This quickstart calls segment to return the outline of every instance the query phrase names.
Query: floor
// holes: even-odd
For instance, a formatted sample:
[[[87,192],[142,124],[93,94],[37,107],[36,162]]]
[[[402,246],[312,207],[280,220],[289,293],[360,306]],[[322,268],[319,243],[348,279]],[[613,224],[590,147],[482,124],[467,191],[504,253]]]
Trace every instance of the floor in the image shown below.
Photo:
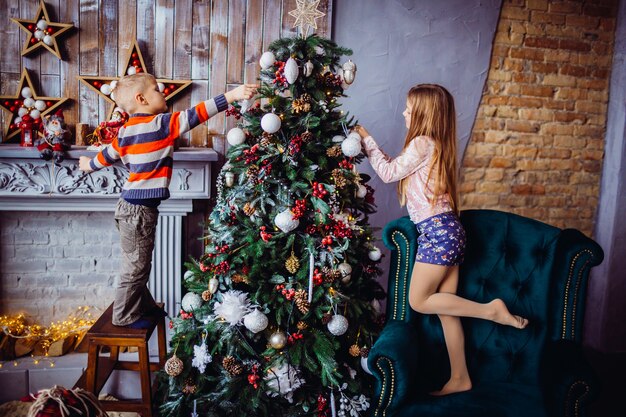
[[[601,381],[602,385],[599,399],[590,406],[588,417],[603,417],[622,416],[626,415],[626,409],[624,406],[624,395],[626,392],[626,353],[614,354],[603,354],[599,352],[587,349],[586,354],[592,366],[596,371]]]

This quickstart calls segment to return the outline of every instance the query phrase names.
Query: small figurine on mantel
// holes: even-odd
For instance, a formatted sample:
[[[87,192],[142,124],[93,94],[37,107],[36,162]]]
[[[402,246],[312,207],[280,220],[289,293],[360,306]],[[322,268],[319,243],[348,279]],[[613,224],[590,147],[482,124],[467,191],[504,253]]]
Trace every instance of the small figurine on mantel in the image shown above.
[[[111,144],[116,137],[120,128],[129,120],[129,114],[119,107],[116,107],[114,110],[110,120],[106,122],[101,122],[92,135],[92,143],[86,150],[95,150],[99,151],[103,148]]]
[[[49,160],[53,158],[56,163],[61,163],[64,159],[64,152],[70,147],[69,142],[70,132],[66,127],[62,110],[59,110],[52,115],[47,115],[42,120],[44,137],[38,137],[35,143],[42,159]]]

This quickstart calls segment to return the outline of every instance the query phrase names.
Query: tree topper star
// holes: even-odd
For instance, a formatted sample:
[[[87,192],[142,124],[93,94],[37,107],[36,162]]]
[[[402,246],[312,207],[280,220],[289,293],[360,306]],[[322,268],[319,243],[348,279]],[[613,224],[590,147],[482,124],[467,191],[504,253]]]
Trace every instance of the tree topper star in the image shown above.
[[[310,2],[306,0],[296,0],[297,5],[297,9],[289,12],[288,14],[296,19],[294,23],[293,27],[299,27],[302,37],[305,38],[308,36],[308,32],[310,28],[317,29],[316,19],[323,17],[326,14],[316,9],[319,6],[320,0],[315,0]]]

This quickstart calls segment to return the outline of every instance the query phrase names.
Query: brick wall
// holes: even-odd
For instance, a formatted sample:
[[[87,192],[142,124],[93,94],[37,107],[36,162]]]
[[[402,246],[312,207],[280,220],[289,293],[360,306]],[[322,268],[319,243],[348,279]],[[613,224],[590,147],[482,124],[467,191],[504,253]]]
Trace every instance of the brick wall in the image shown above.
[[[0,314],[26,312],[44,325],[53,320],[61,320],[80,306],[89,305],[105,309],[114,297],[112,290],[118,267],[119,251],[119,237],[116,231],[112,213],[8,212],[2,212],[0,222]]]
[[[612,58],[617,0],[578,1],[504,0],[494,44],[490,70],[470,142],[465,153],[461,172],[460,187],[462,208],[489,208],[517,213],[560,227],[574,227],[591,236],[598,201],[608,97],[609,78]]]

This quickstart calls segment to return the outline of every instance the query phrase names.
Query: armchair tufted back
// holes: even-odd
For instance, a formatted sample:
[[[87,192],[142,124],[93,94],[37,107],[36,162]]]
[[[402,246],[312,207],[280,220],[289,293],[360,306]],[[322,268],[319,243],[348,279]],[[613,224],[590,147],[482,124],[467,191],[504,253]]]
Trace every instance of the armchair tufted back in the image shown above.
[[[562,230],[537,221],[512,214],[490,210],[467,210],[460,215],[467,234],[466,256],[460,270],[459,295],[484,304],[496,298],[502,298],[512,313],[527,317],[530,323],[526,330],[520,330],[477,319],[463,319],[468,366],[474,382],[505,382],[536,385],[542,380],[543,354],[547,343],[552,340],[565,339],[580,341],[584,301],[589,264],[596,265],[602,261],[602,251],[598,245],[574,229]],[[417,232],[408,217],[386,227],[383,238],[392,251],[392,258],[387,313],[390,318],[409,321],[415,325],[419,343],[419,358],[426,359],[418,367],[424,371],[418,378],[420,388],[426,390],[439,386],[449,378],[449,362],[439,318],[434,315],[422,315],[411,310],[406,297],[415,256]]]

